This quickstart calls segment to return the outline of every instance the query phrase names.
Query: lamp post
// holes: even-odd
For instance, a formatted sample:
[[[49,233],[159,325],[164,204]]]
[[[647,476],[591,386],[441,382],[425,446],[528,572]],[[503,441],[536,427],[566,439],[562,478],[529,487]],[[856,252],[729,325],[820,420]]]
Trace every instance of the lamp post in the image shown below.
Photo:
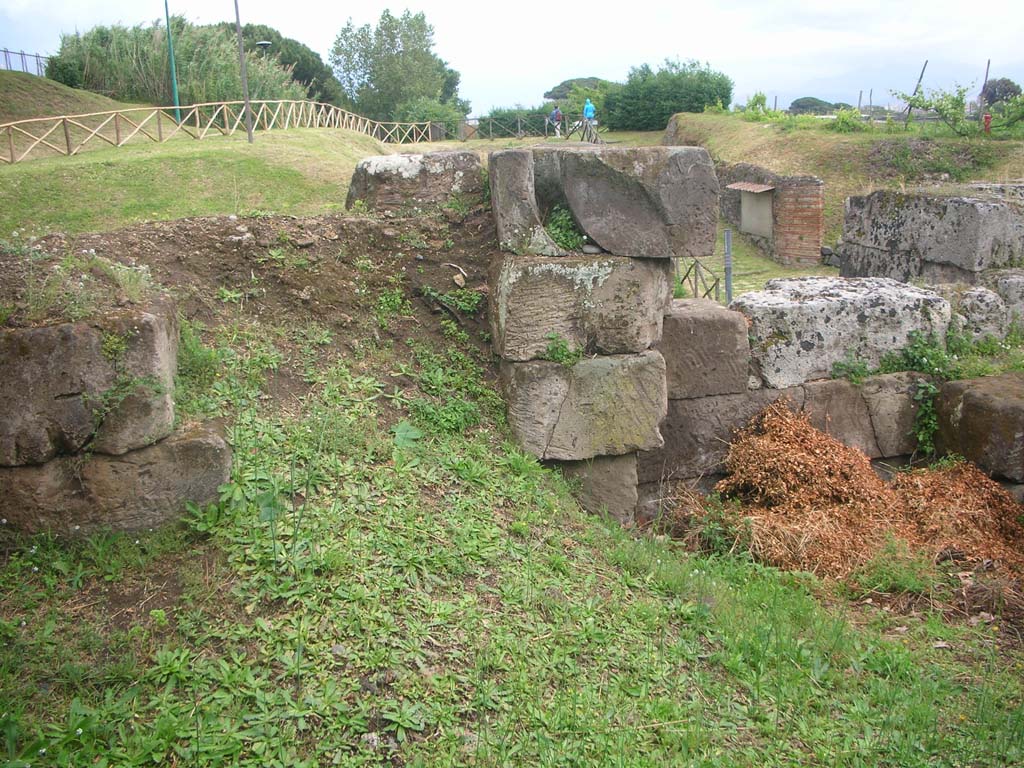
[[[237,32],[240,61],[240,66],[244,105],[245,118],[248,142],[253,144],[253,131],[251,110],[247,78],[247,72],[245,54],[238,3],[238,0],[234,0],[234,4],[236,15],[236,28]]]
[[[261,49],[263,53],[263,56],[265,59],[268,48],[272,45],[272,41],[266,40],[256,41],[255,45]]]
[[[168,0],[165,0],[165,16],[167,32],[167,36],[172,87],[173,100],[175,108],[175,115],[176,123],[181,124],[180,106],[176,74],[176,68],[171,28],[169,16]]]

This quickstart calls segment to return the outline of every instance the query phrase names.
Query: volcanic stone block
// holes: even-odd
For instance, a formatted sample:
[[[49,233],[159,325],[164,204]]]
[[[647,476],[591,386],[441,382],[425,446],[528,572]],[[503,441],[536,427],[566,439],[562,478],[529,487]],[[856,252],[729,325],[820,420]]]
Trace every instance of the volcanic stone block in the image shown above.
[[[987,473],[1019,483],[1024,481],[1024,373],[1010,373],[997,376],[949,382],[942,385],[937,404],[939,428],[936,438],[937,448],[944,452],[957,453],[974,462]]]
[[[359,162],[352,176],[345,206],[350,210],[357,200],[361,200],[369,210],[395,209],[412,206],[442,205],[457,195],[470,205],[483,200],[484,189],[482,167],[478,153],[471,151],[452,151],[423,154],[399,154],[368,157]]]
[[[1015,269],[995,270],[985,273],[984,278],[987,286],[997,293],[1003,300],[1007,310],[1009,321],[1024,321],[1024,269],[1014,268]]]
[[[746,319],[741,313],[729,310],[707,299],[681,299],[672,301],[670,311],[665,317],[661,340],[656,346],[665,359],[668,379],[668,395],[670,399],[690,398],[743,392],[747,390],[750,352]]]
[[[876,458],[882,455],[877,442],[869,410],[861,389],[842,379],[811,382],[804,386],[804,398],[803,410],[808,413],[810,423],[816,428],[834,437],[845,445],[858,449],[870,458]]]
[[[669,401],[667,416],[661,427],[665,447],[640,453],[638,457],[638,481],[642,484],[687,478],[696,478],[724,472],[728,448],[737,430],[747,426],[752,417],[768,405],[781,398],[786,398],[793,409],[798,410],[804,405],[804,392],[802,386],[784,390],[758,389],[743,393]]]
[[[638,501],[637,488],[637,458],[635,453],[618,456],[600,456],[584,461],[559,463],[563,473],[568,478],[578,479],[580,485],[577,498],[583,508],[595,514],[608,514],[626,526],[633,523]]]
[[[504,250],[519,254],[536,254],[550,256],[563,256],[566,252],[554,243],[543,227],[534,189],[534,158],[530,150],[506,150],[490,154],[488,163],[492,205],[500,246]]]
[[[963,291],[959,296],[954,309],[961,319],[962,331],[975,341],[988,337],[1003,339],[1009,329],[1010,315],[1005,302],[997,293],[981,286],[976,286]]]
[[[967,196],[943,196],[924,193],[903,193],[891,191],[877,191],[867,196],[856,196],[847,198],[840,256],[842,276],[869,276],[888,277],[904,281],[919,278],[931,283],[950,282],[976,283],[983,270],[1008,266],[1024,257],[1024,205],[1007,197],[992,197],[979,188]]]
[[[853,279],[818,277],[770,280],[763,291],[743,294],[730,305],[750,319],[751,357],[766,387],[782,388],[830,376],[833,364],[853,358],[876,368],[885,352],[900,350],[906,346],[909,334],[914,331],[943,340],[950,321],[949,303],[932,292],[883,278]]]
[[[691,147],[644,147],[563,152],[560,157],[560,171],[564,192],[573,215],[587,236],[606,251],[623,256],[657,258],[684,257],[705,257],[712,253],[718,216],[718,183],[713,164],[705,149]]]
[[[650,350],[636,355],[621,355],[583,359],[570,367],[556,362],[540,361],[502,364],[501,375],[508,408],[509,425],[520,447],[542,459],[581,460],[601,455],[618,455],[660,447],[663,442],[658,426],[665,416],[667,407],[664,360],[659,353]]]
[[[575,256],[558,258],[507,256],[493,261],[490,277],[490,314],[494,351],[504,359],[522,361],[541,357],[555,336],[573,348],[606,355],[640,352],[650,347],[661,336],[664,311],[671,298],[672,265],[670,261],[637,260],[620,257]]]
[[[914,425],[918,407],[914,397],[918,382],[929,378],[918,373],[902,372],[867,377],[860,388],[868,413],[880,457],[888,458],[912,454],[917,447]]]
[[[182,434],[176,434],[151,446],[117,456],[99,455],[60,457],[41,465],[0,468],[0,516],[16,529],[32,533],[46,531],[62,535],[85,535],[108,527],[115,530],[137,530],[156,527],[176,518],[184,509],[186,501],[204,505],[218,499],[218,487],[229,479],[231,460],[230,449],[215,429],[206,425]]]
[[[119,311],[87,322],[64,323],[47,327],[0,329],[0,362],[5,370],[0,382],[0,465],[12,466],[42,463],[57,455],[77,452],[88,444],[96,452],[118,454],[147,445],[170,434],[174,417],[172,393],[178,340],[175,307],[164,300],[144,309]]]

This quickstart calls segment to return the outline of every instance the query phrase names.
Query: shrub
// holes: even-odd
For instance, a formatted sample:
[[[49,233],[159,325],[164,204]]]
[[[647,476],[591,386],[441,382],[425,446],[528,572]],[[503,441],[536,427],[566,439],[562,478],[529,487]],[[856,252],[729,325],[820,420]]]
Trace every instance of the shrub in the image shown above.
[[[861,114],[855,109],[844,109],[837,110],[835,119],[830,122],[827,127],[831,130],[836,132],[845,133],[860,132],[869,130],[869,124],[863,121]]]
[[[576,251],[581,249],[586,239],[585,235],[580,232],[570,212],[562,206],[556,206],[552,211],[545,226],[546,230],[554,242],[562,248],[569,251]]]
[[[605,123],[614,130],[659,130],[664,129],[672,115],[679,112],[702,112],[706,107],[721,103],[725,108],[731,103],[733,83],[728,76],[696,61],[682,62],[667,60],[656,73],[646,64],[631,70],[626,82],[621,88],[608,93],[605,102]]]

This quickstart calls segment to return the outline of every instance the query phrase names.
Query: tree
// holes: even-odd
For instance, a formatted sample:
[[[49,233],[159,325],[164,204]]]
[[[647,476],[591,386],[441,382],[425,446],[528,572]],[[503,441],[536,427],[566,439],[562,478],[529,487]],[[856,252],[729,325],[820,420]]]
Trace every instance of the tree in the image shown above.
[[[981,95],[985,104],[991,105],[1008,101],[1022,94],[1022,89],[1018,84],[1007,78],[998,78],[996,79],[990,79],[982,90]]]
[[[607,91],[609,87],[616,85],[615,83],[595,77],[578,78],[568,79],[557,85],[543,95],[544,99],[555,101],[563,100],[567,98],[574,87]]]
[[[966,95],[969,88],[955,84],[953,92],[939,89],[929,91],[927,95],[919,90],[912,94],[894,91],[894,95],[906,102],[909,108],[935,112],[939,117],[956,135],[967,136],[977,133],[980,129],[976,122],[968,120],[966,112]]]
[[[407,10],[398,18],[385,9],[374,29],[368,24],[357,28],[350,19],[338,35],[331,52],[330,60],[342,89],[359,113],[378,120],[395,120],[402,106],[424,98],[455,106],[465,114],[469,105],[458,97],[457,90],[460,76],[433,52],[433,28],[422,13],[412,14]]]
[[[706,106],[713,106],[719,103],[726,107],[731,102],[733,83],[728,76],[696,61],[682,62],[667,60],[656,73],[646,64],[631,70],[626,82],[621,88],[608,93],[605,100],[606,124],[615,130],[659,130],[664,129],[672,115],[678,112],[702,112]]]
[[[832,103],[826,101],[815,97],[804,97],[794,100],[791,104],[788,111],[792,114],[827,114],[833,111],[834,107]]]

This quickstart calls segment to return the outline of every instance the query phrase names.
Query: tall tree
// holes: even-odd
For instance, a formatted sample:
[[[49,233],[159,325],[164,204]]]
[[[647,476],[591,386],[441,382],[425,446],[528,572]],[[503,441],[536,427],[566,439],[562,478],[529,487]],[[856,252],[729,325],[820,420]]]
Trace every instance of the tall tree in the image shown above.
[[[396,119],[402,107],[407,103],[427,99],[456,106],[465,113],[467,105],[457,97],[459,73],[451,69],[433,51],[433,28],[422,13],[412,14],[407,10],[398,18],[385,9],[374,29],[368,24],[357,28],[350,19],[337,37],[331,52],[330,60],[343,91],[354,104],[357,111],[369,117],[384,120]]]
[[[1021,87],[1013,81],[1007,78],[995,78],[988,81],[983,89],[981,94],[985,104],[990,105],[1008,101],[1022,94]]]

